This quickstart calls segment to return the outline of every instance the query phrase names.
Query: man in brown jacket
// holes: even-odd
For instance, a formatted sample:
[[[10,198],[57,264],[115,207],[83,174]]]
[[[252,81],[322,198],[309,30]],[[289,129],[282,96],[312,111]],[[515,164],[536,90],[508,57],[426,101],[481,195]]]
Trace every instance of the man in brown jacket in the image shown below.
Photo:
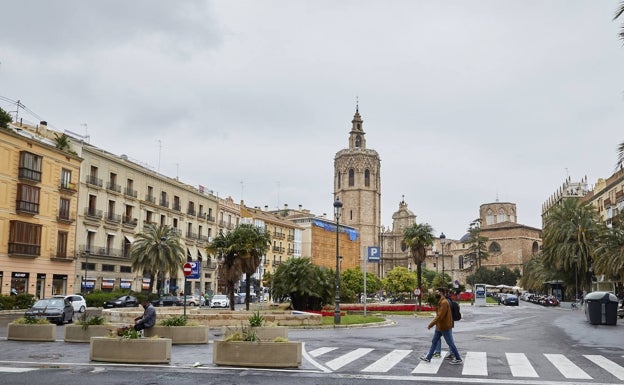
[[[449,347],[454,358],[454,359],[449,362],[454,365],[462,364],[463,362],[452,337],[452,333],[453,321],[450,306],[446,297],[446,288],[438,288],[436,291],[436,298],[439,302],[436,311],[436,317],[428,324],[428,330],[435,326],[437,327],[434,333],[431,346],[428,354],[419,357],[422,361],[430,362],[440,338],[443,337]]]

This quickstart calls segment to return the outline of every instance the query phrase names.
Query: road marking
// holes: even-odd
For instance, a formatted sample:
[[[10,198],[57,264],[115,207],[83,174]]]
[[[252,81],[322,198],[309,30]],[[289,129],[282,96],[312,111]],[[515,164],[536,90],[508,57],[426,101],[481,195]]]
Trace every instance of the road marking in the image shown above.
[[[375,349],[369,348],[360,348],[346,354],[336,358],[326,363],[327,366],[333,370],[338,369],[360,358],[374,350]]]
[[[462,375],[488,376],[487,361],[487,352],[468,352],[465,354]]]
[[[597,365],[601,367],[616,377],[620,380],[624,380],[624,368],[621,366],[608,359],[603,356],[597,355],[583,355],[588,359]]]
[[[337,347],[323,347],[311,351],[311,352],[308,353],[313,357],[318,357],[322,355],[337,349]]]
[[[507,360],[512,374],[515,377],[539,377],[537,373],[532,366],[529,361],[525,354],[521,353],[506,353]]]
[[[19,373],[31,371],[38,370],[37,368],[32,368],[14,367],[0,367],[0,372],[11,373]]]
[[[447,354],[446,350],[441,352],[441,357],[437,358],[432,358],[430,362],[420,361],[420,363],[413,369],[412,374],[436,374],[444,361],[444,358]]]
[[[592,377],[566,357],[562,354],[543,354],[559,371],[563,376],[569,379],[592,379]]]
[[[366,372],[387,372],[391,369],[397,364],[404,358],[412,352],[412,350],[394,350],[361,371]]]

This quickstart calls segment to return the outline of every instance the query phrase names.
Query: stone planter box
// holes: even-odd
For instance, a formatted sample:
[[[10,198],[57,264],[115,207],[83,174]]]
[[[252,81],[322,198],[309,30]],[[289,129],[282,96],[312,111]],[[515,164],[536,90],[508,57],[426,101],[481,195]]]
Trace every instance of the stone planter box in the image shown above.
[[[155,336],[172,339],[172,344],[207,344],[209,341],[209,326],[155,326],[144,330],[145,337],[153,337]]]
[[[22,324],[8,323],[8,329],[7,340],[34,341],[52,342],[56,340],[56,332],[57,326],[54,324]]]
[[[82,325],[75,324],[71,325],[66,325],[65,328],[64,342],[74,342],[89,343],[91,337],[107,337],[114,333],[117,328],[121,326],[121,324],[117,325],[113,324],[95,325],[89,325],[87,329],[83,329]]]
[[[213,363],[217,365],[226,366],[248,367],[271,368],[296,368],[301,365],[302,355],[302,346],[301,342],[277,342],[261,341],[257,342],[239,341],[214,341],[213,354]]]
[[[288,338],[288,327],[276,326],[274,327],[247,327],[252,330],[253,330],[261,341],[273,341],[275,338],[280,337],[286,339]],[[228,336],[238,332],[242,332],[242,329],[239,327],[223,327],[223,332],[224,338],[227,338]]]
[[[169,363],[171,359],[172,340],[167,338],[149,338],[127,339],[119,337],[92,337],[90,340],[90,361],[97,361],[127,363],[146,364]]]

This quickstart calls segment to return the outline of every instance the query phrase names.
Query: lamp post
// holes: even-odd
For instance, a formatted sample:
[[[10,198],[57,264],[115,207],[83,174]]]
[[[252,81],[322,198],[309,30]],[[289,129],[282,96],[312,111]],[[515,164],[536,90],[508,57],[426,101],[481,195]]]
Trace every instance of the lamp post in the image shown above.
[[[446,237],[443,232],[442,232],[439,238],[440,240],[441,247],[442,265],[442,283],[444,288],[446,288],[445,275],[444,277],[445,271],[445,264],[444,251],[445,241]]]
[[[161,288],[160,299],[159,303],[160,307],[163,307],[163,302],[165,274],[164,271],[165,267],[164,252],[164,248],[166,244],[166,238],[167,237],[163,236],[160,238],[161,254],[161,259],[162,267],[161,272],[162,276],[161,281]]]
[[[90,252],[88,248],[84,251],[85,261],[85,270],[83,278],[83,282],[84,292],[87,293],[87,278],[88,260]]]
[[[440,273],[439,272],[439,264],[438,257],[439,255],[437,250],[434,251],[436,262],[436,274]]]
[[[575,265],[575,303],[578,302],[578,256],[574,254],[573,258]]]
[[[334,320],[334,324],[336,325],[340,324],[341,320],[340,309],[340,271],[339,240],[339,221],[341,214],[343,205],[337,197],[336,200],[333,204],[334,208],[334,212],[336,223],[336,264],[335,287],[335,303]]]

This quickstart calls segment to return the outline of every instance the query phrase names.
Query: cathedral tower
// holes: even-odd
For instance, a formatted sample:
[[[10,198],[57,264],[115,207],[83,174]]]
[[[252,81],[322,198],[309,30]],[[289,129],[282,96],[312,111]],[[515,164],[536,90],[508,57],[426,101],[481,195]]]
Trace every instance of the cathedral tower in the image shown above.
[[[367,246],[379,246],[381,218],[381,193],[380,160],[378,153],[374,150],[366,148],[366,140],[363,128],[363,121],[356,105],[356,111],[352,121],[352,126],[349,134],[348,147],[337,152],[334,161],[334,199],[339,198],[343,204],[342,216],[340,222],[358,229],[360,233],[361,256],[365,258]],[[377,267],[369,266],[367,271],[376,273]]]

